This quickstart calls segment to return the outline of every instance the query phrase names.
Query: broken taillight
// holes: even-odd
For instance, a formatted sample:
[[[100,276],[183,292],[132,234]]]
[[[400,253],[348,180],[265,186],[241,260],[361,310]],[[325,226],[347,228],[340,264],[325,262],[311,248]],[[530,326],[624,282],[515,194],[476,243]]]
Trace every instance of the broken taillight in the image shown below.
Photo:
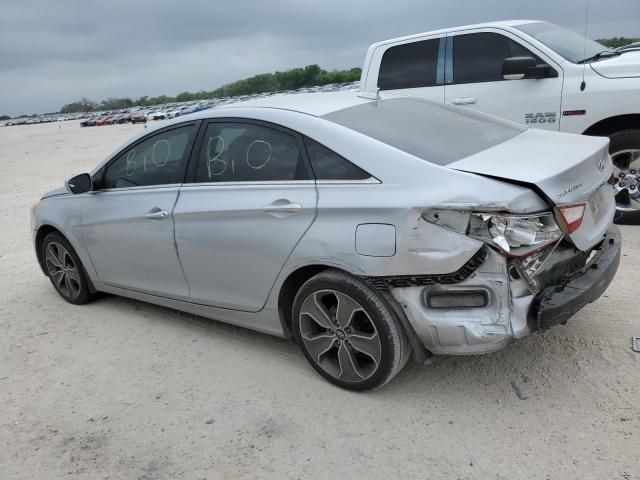
[[[561,219],[568,234],[570,234],[576,231],[581,226],[585,211],[586,203],[577,203],[575,204],[565,205],[557,207]]]

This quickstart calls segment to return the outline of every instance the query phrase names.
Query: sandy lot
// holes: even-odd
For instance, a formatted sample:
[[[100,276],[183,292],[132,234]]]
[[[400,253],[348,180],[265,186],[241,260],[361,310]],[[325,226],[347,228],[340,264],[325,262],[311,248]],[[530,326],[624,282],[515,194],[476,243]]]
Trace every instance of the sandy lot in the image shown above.
[[[107,296],[81,308],[64,302],[54,291],[35,261],[29,229],[29,208],[44,191],[59,186],[70,175],[88,170],[143,125],[82,128],[75,122],[68,123],[0,128],[1,218],[0,285],[0,479],[114,479],[337,478],[506,479],[640,479],[640,354],[631,351],[631,336],[640,334],[640,317],[636,301],[640,279],[640,227],[623,227],[624,257],[619,274],[603,298],[583,310],[565,326],[521,340],[499,353],[486,356],[436,359],[430,367],[411,364],[388,386],[372,393],[354,394],[332,387],[312,371],[293,343],[126,299]]]

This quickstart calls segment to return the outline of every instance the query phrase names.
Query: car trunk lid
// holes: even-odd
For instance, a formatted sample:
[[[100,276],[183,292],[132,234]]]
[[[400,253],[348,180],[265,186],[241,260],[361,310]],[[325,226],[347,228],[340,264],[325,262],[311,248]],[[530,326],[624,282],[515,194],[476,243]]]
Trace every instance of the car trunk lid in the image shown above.
[[[576,246],[583,250],[590,248],[601,239],[609,225],[615,211],[615,203],[613,190],[607,181],[613,171],[608,153],[608,139],[550,132],[531,129],[517,137],[486,150],[447,165],[453,169],[490,177],[511,183],[527,186],[542,194],[551,206],[566,205],[585,202],[585,212],[582,224],[570,237]]]

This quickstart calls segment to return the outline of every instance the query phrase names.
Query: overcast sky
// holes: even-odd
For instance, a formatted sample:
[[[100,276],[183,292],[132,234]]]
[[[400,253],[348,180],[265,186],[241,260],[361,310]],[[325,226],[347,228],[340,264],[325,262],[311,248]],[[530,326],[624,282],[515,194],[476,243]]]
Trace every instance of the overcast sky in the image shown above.
[[[502,19],[527,18],[548,20],[579,31],[584,31],[585,0],[396,0],[390,1],[360,0],[179,0],[101,0],[3,0],[0,9],[0,115],[56,111],[64,104],[85,96],[97,101],[109,97],[138,97],[142,95],[175,95],[182,91],[211,90],[225,83],[256,74],[316,63],[326,69],[361,66],[368,44],[382,39],[457,25]],[[616,36],[640,36],[640,0],[588,0],[590,16],[588,35],[593,38]]]

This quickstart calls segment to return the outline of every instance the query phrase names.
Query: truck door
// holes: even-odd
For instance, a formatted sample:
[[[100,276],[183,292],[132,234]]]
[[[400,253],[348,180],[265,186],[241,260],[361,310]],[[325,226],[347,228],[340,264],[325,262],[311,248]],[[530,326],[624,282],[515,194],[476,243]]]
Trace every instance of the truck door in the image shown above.
[[[403,95],[409,95],[442,102],[444,98],[444,73],[445,37],[427,37],[419,40],[412,40],[405,43],[389,45],[380,45],[372,52],[369,73],[365,83],[365,89],[371,91],[379,88],[381,97],[385,97],[386,92]]]
[[[451,33],[447,36],[445,70],[445,102],[466,107],[533,127],[555,130],[559,129],[563,75],[559,66],[543,56],[514,35],[502,30],[484,29]],[[505,59],[514,57],[533,57],[538,66],[548,65],[550,69],[544,69],[544,78],[532,78],[527,75],[521,79],[503,79],[503,64]]]

